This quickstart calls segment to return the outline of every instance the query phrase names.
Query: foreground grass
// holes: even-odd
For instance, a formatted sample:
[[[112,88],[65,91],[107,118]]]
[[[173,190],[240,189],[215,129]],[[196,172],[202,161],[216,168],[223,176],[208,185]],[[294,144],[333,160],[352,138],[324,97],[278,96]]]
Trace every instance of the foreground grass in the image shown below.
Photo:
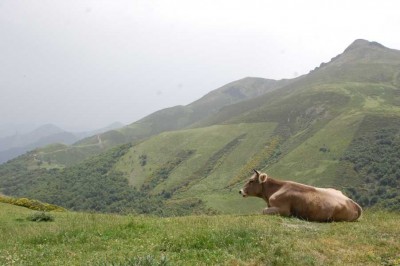
[[[261,265],[393,265],[400,264],[400,228],[399,224],[400,214],[380,212],[366,212],[359,222],[351,223],[332,223],[328,224],[314,223],[293,219],[257,215],[247,216],[197,216],[170,218],[161,218],[137,216],[124,216],[67,212],[50,214],[56,219],[52,222],[31,222],[26,219],[33,211],[5,204],[0,204],[0,265]]]

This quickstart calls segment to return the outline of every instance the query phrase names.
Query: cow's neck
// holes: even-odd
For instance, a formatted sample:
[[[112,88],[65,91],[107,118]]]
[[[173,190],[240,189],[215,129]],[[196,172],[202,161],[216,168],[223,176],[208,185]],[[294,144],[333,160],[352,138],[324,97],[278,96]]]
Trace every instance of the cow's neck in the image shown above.
[[[268,177],[266,181],[266,182],[263,183],[263,188],[262,197],[268,204],[269,202],[269,198],[277,191],[282,187],[283,183],[282,181],[276,180],[272,178]]]

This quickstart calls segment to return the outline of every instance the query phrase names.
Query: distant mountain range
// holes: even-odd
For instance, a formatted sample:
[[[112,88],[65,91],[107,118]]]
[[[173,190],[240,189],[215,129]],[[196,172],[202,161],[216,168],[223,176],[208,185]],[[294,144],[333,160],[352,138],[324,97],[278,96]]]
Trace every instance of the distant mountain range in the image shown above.
[[[0,138],[2,138],[18,134],[24,134],[29,132],[38,127],[34,125],[27,123],[24,124],[20,123],[2,123],[4,124],[0,124]]]
[[[339,188],[365,207],[375,206],[400,211],[400,51],[388,48],[378,43],[364,40],[356,40],[341,53],[326,63],[322,63],[308,74],[289,80],[272,80],[260,78],[246,78],[233,82],[213,91],[191,104],[163,109],[127,126],[91,136],[69,145],[50,145],[33,150],[0,166],[0,192],[10,196],[34,198],[75,210],[89,210],[111,212],[149,213],[161,215],[179,215],[191,213],[252,213],[261,208],[262,201],[242,200],[237,193],[243,182],[251,173],[253,168],[261,170],[277,178],[293,180],[313,185]]]
[[[120,123],[113,123],[113,124],[104,128],[92,131],[74,133],[66,131],[52,124],[47,124],[39,127],[32,131],[20,134],[16,133],[12,135],[0,138],[0,164],[36,148],[42,147],[54,143],[71,144],[81,139],[94,134],[98,134],[124,126]],[[7,132],[4,126],[4,132]]]

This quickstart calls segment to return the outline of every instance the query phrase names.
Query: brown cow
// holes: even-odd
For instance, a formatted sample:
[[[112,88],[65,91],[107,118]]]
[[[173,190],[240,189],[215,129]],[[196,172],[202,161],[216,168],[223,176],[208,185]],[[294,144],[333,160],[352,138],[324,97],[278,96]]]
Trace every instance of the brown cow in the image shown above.
[[[263,210],[263,214],[278,214],[284,216],[294,216],[305,220],[322,222],[341,221],[355,221],[361,216],[362,210],[360,206],[352,200],[344,195],[342,192],[331,188],[318,188],[294,182],[277,180],[255,170],[255,174],[248,180],[244,187],[239,192],[243,197],[252,196],[258,197],[265,200],[268,207]]]

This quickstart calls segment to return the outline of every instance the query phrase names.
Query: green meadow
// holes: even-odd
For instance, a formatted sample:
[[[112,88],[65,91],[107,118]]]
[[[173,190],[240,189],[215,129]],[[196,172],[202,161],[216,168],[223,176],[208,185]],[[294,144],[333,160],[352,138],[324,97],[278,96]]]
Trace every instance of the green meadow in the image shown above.
[[[163,218],[147,216],[119,215],[67,212],[45,213],[52,216],[53,221],[45,222],[36,222],[28,220],[34,211],[28,209],[7,204],[0,203],[0,265],[7,265],[400,265],[400,228],[398,224],[400,214],[367,210],[358,222],[346,223],[313,223],[296,219],[273,216],[265,216],[257,214],[247,215],[188,216]]]

